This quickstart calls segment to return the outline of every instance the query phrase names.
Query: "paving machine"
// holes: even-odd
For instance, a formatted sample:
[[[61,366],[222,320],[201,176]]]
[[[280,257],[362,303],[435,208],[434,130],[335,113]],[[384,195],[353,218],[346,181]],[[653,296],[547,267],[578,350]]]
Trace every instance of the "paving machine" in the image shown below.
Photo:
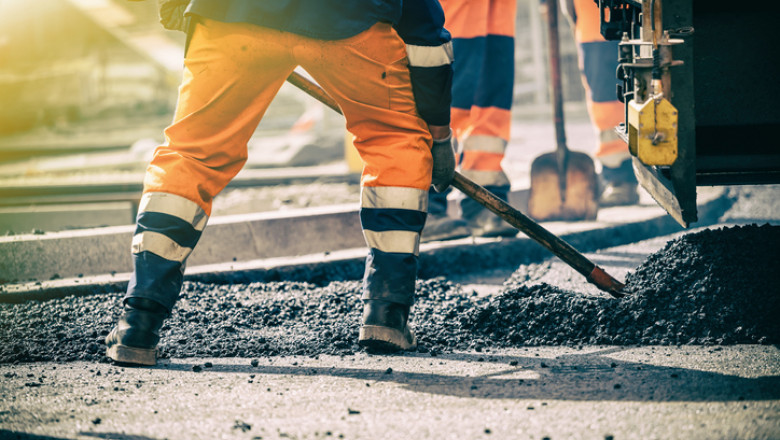
[[[599,5],[601,33],[607,40],[619,40],[618,99],[625,104],[625,121],[615,130],[627,142],[633,158],[634,170],[640,183],[669,214],[685,227],[697,221],[696,187],[742,184],[763,184],[780,183],[780,80],[780,35],[775,28],[780,9],[777,2],[739,4],[708,0],[594,0]]]

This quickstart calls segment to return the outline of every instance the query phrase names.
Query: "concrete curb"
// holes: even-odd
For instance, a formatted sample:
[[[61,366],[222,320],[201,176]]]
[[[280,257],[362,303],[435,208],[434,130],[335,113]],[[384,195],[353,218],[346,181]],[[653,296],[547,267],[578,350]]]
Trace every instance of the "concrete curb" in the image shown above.
[[[332,281],[362,279],[366,250],[360,229],[357,209],[352,205],[216,218],[205,231],[200,243],[190,258],[185,280],[224,283],[266,282],[279,280],[300,281],[322,284]],[[0,302],[18,302],[125,290],[133,266],[128,252],[133,226],[116,228],[101,228],[62,234],[5,238],[0,238],[0,255],[11,255],[0,263],[0,273],[5,279],[12,270],[26,275],[31,281],[0,286]],[[521,234],[516,239],[486,239],[468,238],[445,242],[429,243],[421,245],[419,277],[428,278],[498,268],[508,268],[549,258],[553,254]],[[585,253],[684,230],[658,206],[641,205],[630,207],[603,208],[596,222],[545,222],[544,227]],[[724,191],[713,189],[700,198],[698,227],[715,224],[731,204]],[[52,271],[58,271],[59,279],[52,279]],[[86,274],[85,263],[92,269]]]
[[[299,210],[228,216],[212,218],[199,243],[188,260],[188,265],[194,266],[296,255],[305,255],[335,249],[361,247],[364,243],[355,205],[340,205],[321,208],[309,208]],[[135,226],[127,225],[36,235],[23,235],[0,238],[0,279],[12,282],[28,280],[37,281],[133,271],[129,250]]]
[[[71,176],[48,176],[0,178],[0,206],[10,208],[21,206],[76,203],[88,203],[129,201],[137,204],[142,194],[144,172],[108,173]],[[286,167],[260,169],[244,167],[228,185],[229,189],[311,182],[350,182],[358,185],[360,177],[359,173],[351,172],[345,163],[336,163],[314,166]]]

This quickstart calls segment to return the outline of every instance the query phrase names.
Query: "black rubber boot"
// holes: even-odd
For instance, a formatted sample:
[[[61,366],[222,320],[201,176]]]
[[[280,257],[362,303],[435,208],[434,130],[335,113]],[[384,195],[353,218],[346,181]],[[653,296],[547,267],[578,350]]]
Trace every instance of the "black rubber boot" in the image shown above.
[[[429,191],[428,200],[428,211],[425,225],[421,234],[420,242],[425,243],[435,241],[451,240],[470,236],[471,232],[466,221],[448,216],[447,209],[448,206],[447,195],[452,191],[449,189],[441,193],[436,192],[432,186]]]
[[[359,344],[373,351],[384,352],[394,352],[404,350],[414,350],[417,345],[416,337],[409,327],[408,322],[410,307],[409,305],[395,303],[379,300],[364,300],[363,323],[359,335]]]
[[[469,226],[472,236],[489,238],[496,237],[515,237],[520,231],[508,223],[495,214],[484,208],[469,218]]]
[[[602,166],[602,171],[599,177],[602,190],[599,199],[599,205],[603,207],[633,205],[639,203],[638,182],[634,173],[631,159],[627,159],[621,163],[619,167],[615,168],[610,168],[606,166]]]
[[[492,212],[487,209],[478,202],[469,198],[464,198],[460,203],[462,215],[463,219],[467,221],[471,231],[471,235],[475,237],[515,237],[520,231],[508,223]],[[486,189],[501,199],[507,202],[510,188],[508,186],[485,186]]]
[[[144,298],[128,298],[125,302],[123,313],[120,317],[118,322],[106,338],[107,356],[116,362],[120,363],[152,366],[156,364],[156,348],[160,339],[159,331],[169,314],[165,307],[154,301]]]

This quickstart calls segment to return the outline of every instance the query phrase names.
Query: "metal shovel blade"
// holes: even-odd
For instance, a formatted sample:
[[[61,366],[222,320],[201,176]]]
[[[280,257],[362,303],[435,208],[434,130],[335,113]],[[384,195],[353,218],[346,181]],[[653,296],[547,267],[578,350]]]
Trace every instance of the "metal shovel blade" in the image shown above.
[[[596,218],[598,210],[597,193],[597,179],[593,160],[586,153],[568,151],[566,164],[565,177],[560,174],[556,152],[541,155],[532,162],[531,169],[531,181],[528,205],[528,212],[530,217],[540,221],[546,221],[559,220],[563,221],[592,220]],[[560,182],[561,178],[565,178],[565,182]]]

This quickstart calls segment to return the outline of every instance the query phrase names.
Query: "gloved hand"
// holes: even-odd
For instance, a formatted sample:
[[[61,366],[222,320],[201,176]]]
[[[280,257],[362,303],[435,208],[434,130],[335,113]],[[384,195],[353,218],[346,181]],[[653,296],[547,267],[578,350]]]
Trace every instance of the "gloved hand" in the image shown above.
[[[187,31],[187,21],[184,15],[185,10],[189,3],[189,0],[158,0],[159,15],[161,24],[167,29],[185,32]]]
[[[432,185],[436,191],[440,193],[445,191],[449,186],[454,175],[456,163],[455,156],[454,139],[451,131],[448,137],[441,139],[434,139],[431,150],[433,160]]]

